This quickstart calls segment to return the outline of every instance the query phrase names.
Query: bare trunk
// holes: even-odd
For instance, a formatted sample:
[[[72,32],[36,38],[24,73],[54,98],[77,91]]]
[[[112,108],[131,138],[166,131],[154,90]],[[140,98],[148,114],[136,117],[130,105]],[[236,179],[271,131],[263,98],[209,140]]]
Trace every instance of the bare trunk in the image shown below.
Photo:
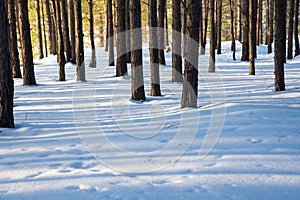
[[[76,80],[79,81],[85,81],[85,72],[84,53],[83,37],[82,22],[82,13],[81,0],[75,0],[75,6],[74,4],[75,14],[75,18],[76,32],[75,30],[76,36]]]
[[[215,11],[214,7],[215,3],[214,4],[215,0],[211,0],[210,3],[210,52],[209,67],[208,71],[211,72],[215,72],[215,25],[214,27],[215,21]]]
[[[294,18],[294,10],[295,0],[291,0],[289,1],[290,3],[289,18],[288,35],[288,46],[287,59],[292,59],[293,57],[293,34]]]
[[[164,50],[164,46],[165,42],[164,35],[165,35],[164,28],[165,12],[166,6],[166,0],[158,0],[158,28],[159,26],[158,33],[158,44],[159,62],[160,64],[164,65],[166,64]]]

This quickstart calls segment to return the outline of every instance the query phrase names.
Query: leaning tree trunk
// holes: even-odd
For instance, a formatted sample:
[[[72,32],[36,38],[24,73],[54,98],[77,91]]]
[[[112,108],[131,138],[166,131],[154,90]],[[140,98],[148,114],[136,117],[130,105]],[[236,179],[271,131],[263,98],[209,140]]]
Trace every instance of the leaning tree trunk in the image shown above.
[[[286,10],[287,4],[286,6],[286,1],[280,0],[274,0],[275,2],[275,34],[276,32],[275,39],[275,53],[274,57],[275,65],[275,91],[284,91],[285,89],[284,70],[284,66],[286,55]]]
[[[58,38],[57,44],[58,50],[57,48],[57,52],[59,71],[58,69],[59,75],[59,81],[65,81],[65,67],[66,61],[64,53],[64,42],[62,27],[62,18],[61,5],[60,7],[61,1],[65,1],[63,0],[56,0],[56,8],[57,12],[56,19],[57,28],[56,26],[57,34],[57,40]]]
[[[291,0],[289,1],[290,3],[289,18],[288,35],[288,46],[287,55],[287,59],[292,59],[293,57],[293,34],[294,18],[294,13],[295,9],[294,11],[295,0]]]
[[[132,92],[132,100],[145,101],[146,99],[144,87],[143,69],[142,50],[142,40],[141,19],[141,4],[140,0],[130,0],[130,17],[131,39],[131,45],[132,49],[131,56],[131,62],[132,82],[132,86],[131,84]]]
[[[217,0],[217,28],[217,54],[221,54],[222,32],[222,0]]]
[[[42,31],[41,22],[40,9],[41,11],[40,6],[40,0],[36,0],[36,15],[37,21],[38,37],[38,49],[39,59],[40,59],[44,58],[43,49],[43,44]]]
[[[249,1],[251,0],[242,0],[243,2],[243,7],[242,11],[243,11],[242,17],[243,27],[243,34],[242,51],[242,56],[241,60],[244,61],[249,61]]]
[[[13,78],[22,78],[22,76],[20,68],[20,62],[18,49],[18,45],[17,30],[16,24],[15,5],[15,0],[8,0],[8,14],[10,29],[10,56],[13,74]]]
[[[74,14],[75,16],[74,4],[74,0],[69,0],[70,16],[70,38],[71,54],[71,62],[75,64],[76,64],[76,53],[75,48],[76,50],[76,45],[75,28],[75,18]]]
[[[214,27],[215,21],[215,10],[214,8],[215,4],[215,0],[211,0],[210,3],[210,52],[209,67],[208,71],[211,72],[215,72],[215,25]]]
[[[116,75],[117,77],[126,75],[127,73],[127,63],[126,44],[126,36],[125,29],[126,31],[125,16],[126,16],[125,11],[126,13],[125,6],[125,1],[123,0],[118,0],[117,3],[118,4],[117,9],[118,20],[117,21],[118,26],[117,27],[117,60]]]
[[[90,35],[91,51],[91,57],[89,65],[89,67],[94,68],[96,68],[96,54],[94,38],[94,22],[93,5],[93,0],[90,0],[88,1],[89,5],[89,12],[90,18],[89,16],[90,28]]]
[[[107,0],[107,13],[108,31],[108,41],[109,59],[109,66],[114,66],[114,40],[113,21],[112,0]]]
[[[166,64],[164,50],[164,46],[165,42],[164,35],[165,34],[164,27],[165,14],[166,4],[166,0],[158,0],[158,29],[158,45],[159,63],[163,65],[165,65]]]
[[[10,61],[9,42],[9,34],[7,20],[6,10],[5,6],[6,4],[5,0],[0,0],[0,127],[14,128],[13,104],[14,86],[12,75],[11,65]]]
[[[85,81],[85,72],[84,53],[83,37],[82,20],[82,13],[81,0],[75,0],[74,2],[75,18],[76,32],[75,30],[76,38],[76,80],[79,81]]]
[[[181,39],[181,9],[180,5],[181,1],[179,0],[173,0],[172,7],[173,5],[172,20],[172,25],[173,29],[172,34],[172,42],[173,40],[172,46],[173,44],[172,51],[172,82],[181,82],[183,81],[182,72],[182,64]]]
[[[299,0],[296,0],[295,15],[294,29],[295,45],[295,57],[299,55],[300,55],[299,37],[298,34],[299,36],[299,28],[298,30],[299,22],[299,18],[296,16],[299,16]]]
[[[160,81],[159,66],[158,51],[157,47],[158,43],[157,32],[157,0],[149,0],[149,43],[150,61],[151,81],[151,96],[161,96]]]
[[[198,84],[198,69],[199,47],[199,34],[200,4],[200,0],[187,0],[188,11],[187,24],[187,29],[189,30],[187,33],[188,38],[186,42],[187,53],[185,59],[185,68],[184,75],[183,88],[181,106],[183,108],[188,107],[197,108]]]
[[[61,0],[60,7],[61,5],[61,12],[62,28],[64,46],[64,50],[66,53],[66,60],[67,62],[70,61],[72,56],[70,55],[72,54],[71,51],[69,31],[68,16],[68,6],[66,2],[68,0]]]
[[[255,75],[255,66],[256,48],[256,25],[257,17],[256,13],[257,7],[257,0],[249,0],[250,4],[249,5],[249,23],[250,21],[249,38],[249,75]]]
[[[30,27],[28,15],[28,0],[19,0],[19,8],[20,22],[21,36],[22,50],[23,70],[23,85],[36,85],[36,83],[34,71],[34,67],[32,49],[31,36],[30,31]]]

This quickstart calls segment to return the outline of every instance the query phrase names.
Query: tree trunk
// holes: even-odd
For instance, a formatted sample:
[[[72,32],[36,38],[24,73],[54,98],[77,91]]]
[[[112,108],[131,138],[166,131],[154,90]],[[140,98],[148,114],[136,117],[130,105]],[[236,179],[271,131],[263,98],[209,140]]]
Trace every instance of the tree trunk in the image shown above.
[[[131,63],[131,47],[130,42],[131,44],[130,39],[130,17],[129,4],[129,0],[125,0],[125,18],[126,34],[126,45],[127,59],[127,63]]]
[[[151,96],[161,96],[160,83],[159,64],[158,53],[157,44],[158,46],[157,29],[157,0],[149,0],[149,28],[150,26],[149,33],[149,43],[150,61],[151,81]]]
[[[5,0],[0,0],[0,56],[0,127],[10,128],[14,128],[13,104],[14,86],[12,75],[11,65],[10,61],[9,42],[9,32],[8,28],[6,11],[5,6],[6,4]]]
[[[61,6],[61,15],[63,36],[64,48],[65,53],[66,51],[66,60],[67,62],[71,60],[71,52],[70,39],[69,32],[68,17],[68,13],[67,6],[68,8],[66,1],[68,0],[61,0],[60,4]]]
[[[257,12],[256,14],[257,6],[257,0],[249,0],[250,5],[249,6],[249,19],[250,24],[249,39],[249,62],[249,75],[255,75],[255,66],[256,48],[256,30]]]
[[[269,54],[272,53],[272,46],[273,42],[274,28],[273,21],[274,23],[274,1],[272,0],[270,0],[269,9],[269,21],[268,30],[269,36],[267,41],[268,43],[268,52]]]
[[[70,61],[75,64],[76,64],[76,45],[75,28],[75,18],[74,14],[75,16],[74,4],[74,0],[69,0],[70,17],[70,41],[71,55],[71,59]]]
[[[143,69],[142,46],[142,40],[141,19],[141,4],[140,0],[130,0],[130,14],[131,42],[131,46],[132,50],[131,55],[131,61],[132,83],[132,100],[145,101],[146,99],[144,87]]]
[[[165,35],[164,28],[165,12],[166,6],[166,0],[158,0],[158,28],[159,26],[158,33],[158,47],[159,59],[159,63],[163,65],[166,65],[164,50],[164,46],[165,42],[164,35]]]
[[[231,39],[232,37],[231,49],[233,52],[233,59],[235,62],[236,58],[236,49],[235,34],[235,28],[234,13],[234,0],[229,0],[230,7],[231,23]]]
[[[272,0],[266,0],[266,35],[265,44],[268,45],[269,43],[269,41],[268,41],[270,37],[270,28],[269,30],[270,22],[270,1],[272,4]]]
[[[217,11],[218,15],[217,13],[218,18],[217,23],[217,33],[218,31],[217,36],[217,54],[221,54],[222,32],[222,0],[217,0]]]
[[[243,35],[242,52],[242,56],[241,60],[244,61],[249,61],[249,0],[243,0],[243,8],[242,10],[243,14],[242,18],[243,24]]]
[[[39,59],[45,58],[44,57],[43,50],[43,46],[42,29],[41,24],[40,7],[40,0],[36,0],[36,15],[37,21],[38,37],[38,47]]]
[[[85,72],[84,53],[83,37],[82,22],[82,13],[81,0],[75,0],[74,2],[75,18],[76,32],[75,30],[76,38],[76,80],[79,81],[85,81]]]
[[[201,55],[205,55],[206,41],[207,37],[208,23],[209,6],[209,4],[208,0],[204,0],[205,10],[204,9],[205,13],[204,22],[204,26],[203,41],[201,45]]]
[[[167,6],[167,2],[166,2],[165,17],[165,47],[169,46],[169,36],[168,31],[169,33],[168,28],[168,21]]]
[[[113,66],[115,65],[114,62],[114,33],[113,29],[114,29],[113,21],[112,0],[107,0],[107,12],[108,30],[108,41],[109,59],[109,66]]]
[[[239,36],[238,40],[241,42],[242,40],[243,28],[242,15],[243,17],[242,9],[243,7],[242,0],[238,0],[239,4],[239,10],[238,8],[239,12]]]
[[[294,29],[295,45],[295,57],[299,55],[300,55],[300,51],[299,38],[299,28],[298,30],[299,22],[299,17],[298,19],[299,13],[299,0],[296,0],[295,11],[295,16]]]
[[[187,14],[188,12],[187,19],[187,30],[189,30],[187,33],[188,38],[186,42],[187,53],[185,59],[185,68],[184,75],[183,88],[181,106],[183,108],[188,107],[197,108],[198,84],[198,69],[199,47],[199,36],[200,2],[202,1],[196,0],[187,0],[187,9],[188,7]]]
[[[65,1],[63,0],[56,0],[56,8],[57,12],[56,19],[57,28],[56,26],[57,34],[57,40],[58,38],[57,44],[57,48],[58,46],[57,52],[59,72],[59,81],[65,81],[65,67],[66,61],[64,53],[64,42],[62,27],[62,19],[61,14],[62,16],[61,7],[61,1]]]
[[[48,38],[50,49],[50,54],[54,54],[55,50],[53,49],[55,49],[54,42],[54,38],[53,33],[54,35],[53,28],[54,30],[53,26],[54,26],[51,15],[50,3],[49,0],[45,0],[46,12],[47,17],[48,31]]]
[[[215,72],[215,25],[214,27],[215,21],[215,10],[214,8],[215,4],[215,0],[211,0],[210,3],[210,51],[209,68],[208,72]]]
[[[13,74],[13,78],[22,78],[22,76],[20,68],[20,62],[18,49],[18,45],[17,30],[16,24],[15,5],[15,0],[8,0],[8,14],[10,29],[10,56]]]
[[[284,91],[285,89],[284,71],[284,67],[286,51],[286,10],[287,4],[285,0],[274,0],[275,2],[275,34],[276,32],[275,39],[275,53],[274,57],[275,65],[275,91]]]
[[[53,39],[52,37],[53,46],[54,50],[53,48],[53,53],[51,54],[56,55],[57,53],[57,37],[56,22],[56,16],[57,12],[56,14],[55,0],[51,0],[51,20],[53,25],[52,28],[53,28],[52,33]]]
[[[44,39],[45,51],[45,56],[48,57],[48,47],[47,42],[46,31],[45,20],[44,9],[44,5],[43,0],[41,2],[42,7],[41,5],[42,14],[42,18],[43,32]]]
[[[89,65],[89,67],[94,68],[96,68],[96,54],[94,38],[94,22],[93,5],[93,0],[90,0],[88,1],[89,5],[89,15],[90,31],[90,35],[91,51],[91,57]]]
[[[32,45],[31,40],[30,27],[28,15],[28,0],[19,0],[19,11],[20,19],[21,39],[22,46],[23,74],[23,85],[36,85],[36,82],[34,72],[33,56],[32,51]]]
[[[126,17],[125,11],[126,13],[125,7],[125,3],[127,3],[123,0],[118,0],[117,3],[118,4],[117,9],[117,14],[118,18],[117,23],[118,23],[117,30],[117,59],[116,76],[123,76],[127,74],[127,62],[126,43],[126,35],[125,30],[126,32],[125,15]]]
[[[173,29],[172,34],[172,42],[173,40],[172,46],[173,44],[172,51],[172,82],[181,82],[183,81],[182,72],[182,61],[181,42],[181,13],[180,0],[173,0],[172,7],[173,7],[172,18],[172,25]]]
[[[294,11],[295,0],[290,0],[289,17],[288,35],[288,46],[287,55],[287,59],[292,59],[293,57],[293,34],[294,18],[294,13],[295,9]]]
[[[263,0],[258,0],[258,18],[257,23],[256,42],[257,45],[260,45],[262,28],[262,10]]]

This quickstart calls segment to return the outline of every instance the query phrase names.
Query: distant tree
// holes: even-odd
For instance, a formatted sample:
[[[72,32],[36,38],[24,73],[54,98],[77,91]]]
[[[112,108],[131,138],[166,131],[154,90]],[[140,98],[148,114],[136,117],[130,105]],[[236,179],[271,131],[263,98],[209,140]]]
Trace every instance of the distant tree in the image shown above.
[[[294,28],[295,44],[295,57],[299,55],[300,55],[300,51],[299,38],[299,28],[298,30],[299,23],[299,17],[298,19],[299,13],[299,0],[296,0],[295,11],[295,17]]]
[[[113,19],[112,1],[113,0],[107,0],[107,13],[108,31],[108,38],[107,43],[108,41],[109,60],[109,66],[113,66],[115,65],[114,62],[114,33],[113,28],[114,30]]]
[[[144,87],[143,69],[142,50],[142,40],[141,19],[141,1],[139,0],[130,0],[130,17],[131,39],[131,61],[132,83],[132,100],[145,101],[146,99]]]
[[[242,16],[243,33],[242,50],[242,56],[241,60],[244,61],[249,61],[249,1],[251,0],[241,0],[243,1]]]
[[[10,56],[13,74],[13,78],[22,78],[22,76],[20,68],[20,63],[18,47],[17,28],[16,24],[15,5],[15,0],[8,0],[8,17],[9,21],[10,39],[9,41],[10,45]]]
[[[249,75],[255,75],[255,66],[256,48],[256,32],[257,14],[257,0],[249,0],[249,22],[250,27],[249,28],[249,67]]]
[[[10,59],[9,44],[9,35],[7,19],[6,10],[5,6],[7,1],[3,0],[0,0],[0,127],[14,128],[13,104],[13,99],[14,89]]]
[[[66,53],[66,60],[68,63],[71,59],[72,55],[71,51],[70,38],[69,30],[68,13],[68,7],[67,0],[61,0],[60,2],[61,14],[62,26],[63,40],[64,46],[64,50]]]
[[[30,31],[30,27],[28,15],[28,0],[19,0],[19,8],[20,22],[22,50],[23,70],[23,85],[36,85],[35,75],[34,72],[34,67],[32,49],[31,36]]]
[[[270,11],[269,13],[270,7],[270,1],[271,1],[272,4],[272,0],[266,0],[265,0],[266,2],[265,1],[266,8],[264,9],[266,9],[265,13],[266,23],[265,21],[266,25],[265,40],[265,45],[268,45],[268,41],[270,37],[270,28],[269,30],[270,22]]]
[[[89,65],[89,67],[94,68],[96,67],[96,52],[94,38],[94,22],[93,5],[93,0],[89,0],[88,2],[89,6],[89,18],[90,28],[90,32],[89,37],[90,35],[91,51],[91,59]]]
[[[169,27],[168,22],[168,14],[167,9],[168,11],[167,6],[168,8],[167,4],[167,0],[166,2],[165,17],[165,47],[169,46],[169,34],[168,34],[169,32],[168,25]]]
[[[64,51],[64,41],[62,27],[62,19],[61,15],[62,15],[61,1],[65,1],[63,0],[56,0],[56,11],[57,9],[56,21],[57,39],[58,39],[57,44],[57,59],[59,67],[59,81],[65,81],[65,67],[66,61]]]
[[[294,19],[294,15],[295,11],[294,6],[295,8],[294,4],[295,6],[295,0],[290,0],[289,3],[290,1],[289,8],[289,17],[288,34],[288,46],[287,55],[287,59],[292,59],[293,57],[293,33]],[[298,15],[297,17],[299,17]]]
[[[217,54],[221,54],[222,37],[222,9],[223,3],[222,5],[222,0],[217,0]]]
[[[262,10],[263,6],[263,0],[258,0],[258,7],[257,24],[256,39],[256,44],[259,45],[260,45],[261,39],[262,27],[263,23],[262,18],[263,8]]]
[[[75,48],[76,50],[76,45],[75,28],[75,15],[74,4],[74,0],[69,0],[70,18],[70,38],[71,54],[71,62],[75,64],[76,62],[76,53]]]
[[[55,49],[54,41],[53,41],[54,39],[54,35],[52,34],[55,34],[53,30],[54,28],[54,26],[51,14],[50,4],[49,0],[45,0],[46,13],[47,17],[48,31],[48,37],[50,49],[50,54],[55,54],[53,53],[57,50],[53,50]]]
[[[234,15],[234,0],[229,0],[230,7],[231,23],[231,39],[232,37],[231,49],[233,52],[233,59],[235,62],[236,58],[236,49],[235,34],[235,23],[234,18],[235,20]]]
[[[36,0],[36,15],[37,21],[38,37],[38,47],[39,59],[40,59],[44,58],[43,49],[43,44],[42,31],[41,20],[40,9],[41,11],[40,6],[40,0]]]
[[[185,66],[183,86],[182,95],[181,107],[183,108],[188,107],[197,108],[198,84],[198,69],[199,47],[199,27],[200,21],[199,23],[200,17],[200,0],[187,0],[187,6],[188,10],[187,11],[188,15],[187,20],[187,30],[189,30],[187,33],[188,39],[185,41],[187,42],[186,47],[187,52],[185,59]]]
[[[206,42],[207,36],[208,24],[209,8],[209,4],[208,0],[204,0],[204,23],[203,38],[201,44],[201,55],[205,55]]]
[[[123,0],[118,0],[117,3],[117,17],[118,15],[117,24],[117,59],[116,76],[123,76],[127,74],[127,63],[126,44],[126,32],[125,34],[126,28],[125,19],[126,15],[125,4],[126,2]]]
[[[268,31],[267,29],[268,35],[267,43],[268,45],[268,52],[269,54],[272,53],[272,45],[274,41],[274,24],[273,26],[274,22],[274,1],[272,0],[270,0],[269,5],[269,18]]]
[[[286,51],[286,12],[287,4],[285,0],[274,0],[275,4],[275,53],[274,57],[275,65],[275,91],[284,91],[285,89],[284,71],[284,67]]]
[[[215,0],[210,0],[210,54],[209,67],[208,71],[211,72],[215,72],[215,25],[214,27],[215,21]]]
[[[238,8],[239,18],[238,22],[240,23],[238,23],[239,29],[238,39],[241,43],[242,39],[243,25],[242,15],[243,16],[242,10],[243,8],[243,3],[242,1],[244,0],[238,0]]]
[[[182,64],[181,39],[181,9],[180,5],[181,1],[179,0],[173,0],[172,7],[173,5],[172,18],[172,28],[173,26],[172,39],[173,43],[172,44],[172,82],[181,82],[183,81],[182,70]]]
[[[157,29],[157,0],[149,0],[149,25],[150,29],[149,32],[149,43],[150,61],[151,81],[151,96],[161,96],[160,83],[159,64],[158,53],[157,44],[158,46]]]
[[[44,5],[43,0],[41,2],[42,21],[43,31],[44,42],[45,48],[45,56],[48,57],[48,51],[47,38],[46,29],[45,20],[44,9]]]
[[[165,12],[166,8],[166,0],[158,0],[158,27],[161,29],[158,29],[158,45],[159,63],[163,65],[165,65],[166,64],[164,50],[165,38],[164,40],[165,35],[164,28]]]
[[[84,53],[83,37],[82,20],[82,11],[81,0],[75,0],[74,2],[75,18],[75,22],[76,26],[75,30],[76,38],[76,80],[79,81],[85,81],[85,72]]]

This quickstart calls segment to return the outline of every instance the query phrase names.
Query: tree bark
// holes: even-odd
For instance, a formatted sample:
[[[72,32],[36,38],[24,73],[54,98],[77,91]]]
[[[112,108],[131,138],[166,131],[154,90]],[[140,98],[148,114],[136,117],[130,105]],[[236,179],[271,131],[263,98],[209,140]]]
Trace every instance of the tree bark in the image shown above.
[[[34,72],[33,56],[32,51],[32,45],[31,40],[30,27],[28,15],[28,0],[18,0],[19,2],[19,7],[20,23],[21,35],[23,66],[23,85],[36,85],[36,82]]]
[[[299,22],[299,17],[298,19],[299,13],[299,0],[296,0],[295,11],[295,16],[294,29],[295,45],[295,57],[299,55],[300,55],[300,51],[299,38],[299,28],[298,30]]]
[[[85,81],[85,72],[84,53],[83,37],[82,22],[82,11],[81,0],[75,0],[74,2],[75,18],[76,32],[75,30],[76,38],[76,80],[79,81]]]
[[[166,0],[158,0],[158,28],[159,26],[158,33],[158,47],[159,59],[159,63],[163,65],[166,65],[164,50],[165,39],[164,38],[165,33],[164,28],[165,13],[166,5]]]
[[[44,57],[43,50],[43,46],[42,29],[41,24],[40,7],[40,0],[36,0],[36,15],[37,21],[38,37],[38,47],[39,59],[45,58]]]
[[[6,8],[5,7],[6,3],[5,0],[0,0],[0,127],[10,128],[14,128],[13,104],[14,86],[12,75],[12,70],[10,61],[9,42],[9,28],[7,22]]]
[[[250,0],[249,9],[249,19],[250,24],[249,39],[250,46],[249,47],[249,75],[255,75],[255,66],[256,48],[256,31],[257,13],[256,14],[257,6],[257,0]]]
[[[201,45],[201,55],[205,55],[206,41],[207,37],[208,23],[209,7],[209,5],[208,0],[204,0],[204,4],[205,8],[204,11],[205,11],[204,20],[204,26],[203,41]]]
[[[187,0],[187,9],[188,7],[187,14],[188,12],[187,19],[187,34],[188,38],[186,42],[187,53],[185,59],[185,68],[184,75],[183,88],[181,106],[183,108],[188,107],[197,108],[198,84],[198,69],[199,47],[199,34],[200,4],[200,0]]]
[[[262,26],[262,10],[263,0],[258,0],[258,16],[257,23],[256,42],[257,45],[260,45],[261,38]]]
[[[183,81],[182,70],[182,64],[181,39],[181,8],[180,4],[181,4],[180,0],[173,0],[172,7],[173,10],[172,15],[172,25],[173,29],[172,34],[172,42],[173,40],[172,46],[173,44],[172,53],[172,82],[181,82]]]
[[[13,78],[22,78],[22,76],[20,68],[20,63],[18,47],[17,28],[16,24],[15,5],[15,0],[8,0],[8,16],[9,22],[10,28],[9,26],[10,32],[10,56],[13,74]]]
[[[274,24],[273,26],[274,18],[274,1],[272,0],[270,0],[269,9],[269,17],[268,34],[268,41],[267,39],[268,47],[268,53],[271,54],[272,52],[272,46],[274,39],[273,34],[274,36]]]
[[[69,28],[68,15],[68,11],[67,6],[68,8],[66,1],[68,0],[61,0],[60,4],[61,8],[61,12],[62,28],[64,46],[64,50],[66,53],[66,60],[68,63],[71,59],[72,55],[71,50],[70,39]]]
[[[287,59],[292,59],[293,57],[293,34],[294,18],[294,13],[295,9],[294,11],[295,0],[290,0],[289,3],[290,1],[289,10],[289,18],[288,35],[288,46],[287,55]]]
[[[275,91],[284,91],[285,89],[284,71],[284,67],[286,51],[286,9],[287,5],[285,0],[274,0],[275,2],[275,34],[276,32],[275,39],[275,54],[274,58],[275,64]]]
[[[125,0],[125,18],[126,34],[126,43],[127,59],[127,63],[131,63],[131,47],[130,42],[131,44],[130,39],[130,17],[129,4],[129,0]]]
[[[56,14],[55,0],[51,0],[51,20],[53,25],[52,28],[54,28],[50,31],[52,31],[52,36],[53,36],[52,40],[53,44],[53,50],[52,54],[55,55],[57,54],[57,37],[56,22],[56,16],[57,12]]]
[[[169,35],[168,32],[169,34],[168,25],[168,20],[167,5],[167,0],[166,2],[165,17],[165,49],[168,45],[169,47]]]
[[[88,2],[89,6],[89,15],[90,31],[90,35],[91,51],[91,57],[89,65],[89,67],[94,68],[96,68],[96,52],[94,38],[94,22],[93,5],[93,0],[89,0]]]
[[[54,54],[55,50],[54,49],[54,44],[53,40],[54,38],[53,33],[54,35],[53,28],[54,24],[53,23],[51,15],[50,3],[49,0],[45,0],[46,13],[47,17],[48,31],[48,37],[50,52],[50,54]]]
[[[71,55],[71,59],[70,61],[75,64],[76,64],[76,53],[75,48],[76,50],[76,45],[75,28],[75,18],[74,14],[75,16],[74,4],[74,0],[69,0],[70,17],[70,41]]]
[[[217,0],[217,14],[218,12],[217,16],[218,20],[217,21],[217,41],[218,39],[217,44],[217,54],[221,54],[222,40],[222,0]]]
[[[270,37],[270,28],[269,30],[270,22],[270,11],[269,13],[270,7],[270,1],[272,2],[272,0],[267,0],[266,1],[266,13],[265,11],[266,15],[266,32],[265,45],[268,45],[269,41],[268,41]]]
[[[132,47],[131,56],[131,61],[132,83],[132,100],[145,101],[146,99],[144,87],[143,69],[142,50],[142,40],[141,19],[141,4],[140,0],[130,0],[130,21],[131,35],[130,33],[131,39],[131,49]]]
[[[232,37],[231,49],[233,52],[233,59],[235,62],[236,58],[236,49],[235,34],[235,28],[234,13],[234,0],[229,0],[230,7],[231,23],[231,39]]]
[[[45,20],[44,9],[44,5],[43,0],[41,2],[42,7],[41,5],[42,17],[43,33],[44,38],[45,52],[45,56],[48,57],[48,47],[47,42],[46,31]]]
[[[107,12],[108,30],[108,42],[109,60],[109,66],[114,66],[114,33],[113,21],[112,0],[107,0]]]
[[[241,60],[244,61],[249,61],[249,1],[251,0],[243,0],[242,18],[243,26],[243,34],[242,51],[242,56]]]
[[[214,8],[215,4],[215,0],[211,0],[210,3],[210,52],[209,67],[208,71],[211,72],[215,72],[215,25],[214,27],[215,21],[215,10]]]
[[[126,15],[125,4],[126,2],[123,0],[118,0],[117,3],[118,4],[117,9],[117,14],[118,18],[117,23],[118,23],[117,30],[117,60],[116,75],[117,77],[126,75],[127,73],[127,62],[126,43],[126,32],[125,34],[126,28],[125,19]]]

